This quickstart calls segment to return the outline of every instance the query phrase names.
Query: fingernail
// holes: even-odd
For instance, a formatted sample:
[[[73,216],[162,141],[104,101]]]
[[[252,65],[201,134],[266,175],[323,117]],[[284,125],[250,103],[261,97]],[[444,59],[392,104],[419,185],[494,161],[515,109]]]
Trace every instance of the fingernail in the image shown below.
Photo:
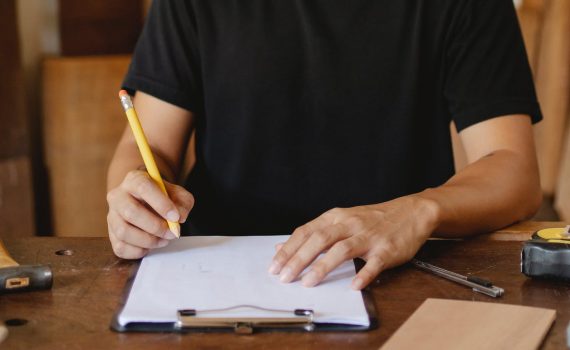
[[[362,287],[363,282],[361,278],[355,277],[357,278],[354,278],[351,284],[351,288],[355,290],[359,290],[363,288]]]
[[[157,247],[160,248],[167,246],[169,244],[169,240],[164,239],[160,239],[157,244]]]
[[[173,232],[168,229],[167,229],[164,234],[164,236],[163,238],[168,240],[172,240],[177,238],[177,237]]]
[[[180,223],[185,223],[187,219],[187,217],[183,219],[181,217],[180,219]],[[180,207],[179,206],[178,211],[179,213],[183,213],[184,211],[184,209]]]
[[[279,262],[273,261],[270,266],[268,271],[272,274],[278,274],[280,269],[280,264],[278,263]]]
[[[293,279],[292,269],[288,267],[285,267],[281,272],[280,277],[280,281],[286,283],[288,283],[292,281]]]
[[[316,272],[312,270],[311,270],[302,278],[302,282],[303,286],[307,287],[311,287],[315,286],[318,282],[318,277]]]
[[[166,215],[167,219],[172,222],[178,222],[178,221],[180,217],[178,212],[174,210],[170,210]]]

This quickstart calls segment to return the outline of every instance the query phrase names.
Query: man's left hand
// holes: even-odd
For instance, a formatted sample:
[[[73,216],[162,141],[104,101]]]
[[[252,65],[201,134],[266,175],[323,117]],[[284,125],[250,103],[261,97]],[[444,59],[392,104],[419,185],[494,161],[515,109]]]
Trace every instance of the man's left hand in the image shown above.
[[[296,229],[287,241],[278,247],[278,250],[269,269],[270,273],[279,274],[282,282],[293,282],[312,263],[310,270],[302,276],[302,285],[309,287],[317,285],[333,270],[343,262],[358,257],[364,259],[366,263],[353,280],[351,285],[353,289],[360,290],[370,283],[381,271],[401,264],[411,259],[436,228],[438,215],[438,206],[434,201],[424,198],[421,194],[402,197],[385,203],[347,208],[337,208],[330,210],[308,223]],[[325,255],[318,259],[319,255],[326,251]]]

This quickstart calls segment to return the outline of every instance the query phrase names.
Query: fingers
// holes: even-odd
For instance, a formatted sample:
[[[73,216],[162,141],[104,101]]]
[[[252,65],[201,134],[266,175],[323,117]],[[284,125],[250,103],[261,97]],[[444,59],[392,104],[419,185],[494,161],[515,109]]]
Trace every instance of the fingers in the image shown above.
[[[194,198],[189,192],[179,186],[165,182],[165,186],[169,195],[164,194],[157,184],[150,177],[145,171],[131,171],[120,186],[110,191],[107,196],[109,206],[108,223],[110,240],[116,255],[123,258],[132,259],[143,257],[151,249],[163,247],[168,243],[165,239],[173,239],[177,237],[168,228],[166,220],[177,222],[180,220],[185,221],[194,203]]]
[[[184,188],[180,186],[166,182],[165,181],[165,186],[170,198],[175,204],[180,215],[179,222],[184,223],[193,207],[195,202],[193,195]]]
[[[131,225],[127,222],[115,212],[110,212],[108,216],[108,223],[110,236],[113,236],[116,240],[141,248],[150,249],[163,247],[168,244],[168,240],[154,236],[136,227]]]
[[[357,257],[363,257],[367,262],[352,281],[351,288],[362,289],[368,284],[384,269],[398,265],[412,258],[432,231],[432,226],[418,225],[418,211],[412,210],[409,197],[403,197],[390,202],[346,208],[331,209],[310,223],[298,228],[284,245],[278,248],[269,271],[275,274],[281,273],[281,281],[286,282],[293,281],[308,265],[312,264],[311,269],[302,277],[302,284],[309,287],[317,285],[334,269],[344,262]],[[319,254],[330,247],[323,257],[314,261]]]
[[[126,191],[136,198],[146,203],[161,216],[168,221],[179,222],[180,216],[178,209],[169,197],[163,193],[156,183],[150,177],[145,171],[130,171],[121,185],[121,187]]]
[[[119,240],[112,234],[112,231],[109,227],[109,236],[112,246],[114,252],[116,256],[125,259],[138,259],[144,257],[148,253],[148,249],[134,246]]]
[[[353,209],[337,208],[330,210],[311,222],[298,228],[285,243],[276,245],[276,253],[269,271],[275,274],[280,273],[280,280],[287,283],[294,280],[312,263],[311,269],[302,278],[302,284],[308,288],[318,284],[333,270],[346,261],[356,257],[369,255],[372,247],[372,235],[365,224],[367,219],[377,221],[370,213],[376,214],[364,207],[357,207]],[[353,288],[360,289],[367,285],[380,271],[385,266],[380,259],[372,258],[367,264],[366,268],[356,276],[352,284]],[[318,255],[328,250],[323,257],[314,262]]]
[[[322,216],[302,226],[298,227],[284,244],[277,251],[269,268],[269,272],[273,274],[279,274],[283,267],[308,238],[312,233],[328,225],[328,223]]]
[[[287,262],[280,272],[280,281],[287,283],[293,281],[308,265],[312,263],[319,254],[327,249],[336,242],[344,238],[347,229],[342,225],[336,224],[338,225],[332,225],[318,231],[313,232]]]
[[[333,270],[345,261],[352,259],[361,255],[366,249],[361,240],[358,236],[353,236],[349,238],[339,241],[332,246],[324,256],[314,263],[310,271],[303,277],[302,282],[304,286],[309,287],[315,286],[319,283]]]
[[[281,245],[280,249],[277,251],[269,268],[269,272],[273,274],[279,274],[283,266],[300,246],[301,246],[308,237],[311,231],[307,224],[296,229],[290,237],[285,243]]]
[[[351,288],[355,290],[361,290],[374,280],[386,267],[384,262],[380,256],[374,255],[368,259],[365,265],[358,273],[351,283]]]
[[[111,213],[119,215],[122,220],[116,219],[116,221],[121,221],[123,222],[122,226],[131,225],[138,227],[138,228],[159,238],[172,239],[177,237],[169,230],[165,221],[150,210],[128,193],[124,192],[119,192],[115,197],[113,201],[109,203]],[[112,224],[111,220],[115,219],[112,215],[109,219],[109,223]],[[119,226],[118,224],[114,223],[114,226]]]

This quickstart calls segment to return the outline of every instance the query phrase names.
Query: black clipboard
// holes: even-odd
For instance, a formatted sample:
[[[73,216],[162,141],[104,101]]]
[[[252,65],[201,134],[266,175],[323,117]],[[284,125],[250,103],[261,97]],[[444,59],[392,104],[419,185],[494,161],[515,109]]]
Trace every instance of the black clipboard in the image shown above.
[[[162,332],[185,333],[210,332],[233,332],[239,334],[250,334],[254,332],[290,331],[319,332],[332,331],[336,332],[355,331],[364,331],[376,329],[379,323],[372,293],[369,286],[361,291],[365,307],[369,320],[369,326],[345,324],[312,322],[312,310],[297,309],[291,311],[291,315],[283,318],[283,321],[290,320],[294,317],[299,317],[299,322],[276,322],[274,317],[271,322],[251,322],[251,320],[234,320],[223,325],[210,326],[202,325],[198,322],[193,325],[184,324],[184,320],[200,314],[194,310],[179,310],[178,315],[179,322],[165,322],[161,323],[149,322],[132,322],[122,326],[118,320],[128,298],[140,264],[139,262],[130,275],[124,288],[120,303],[111,321],[110,329],[116,332]],[[354,262],[358,272],[364,263],[357,258]]]

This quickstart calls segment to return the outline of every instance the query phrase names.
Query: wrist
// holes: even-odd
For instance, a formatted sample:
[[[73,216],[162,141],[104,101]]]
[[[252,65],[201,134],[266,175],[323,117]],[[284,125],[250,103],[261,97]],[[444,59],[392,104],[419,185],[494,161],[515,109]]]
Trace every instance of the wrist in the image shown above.
[[[427,189],[419,193],[412,195],[414,199],[414,211],[422,230],[431,234],[440,226],[442,219],[442,206],[432,193],[433,189]]]

